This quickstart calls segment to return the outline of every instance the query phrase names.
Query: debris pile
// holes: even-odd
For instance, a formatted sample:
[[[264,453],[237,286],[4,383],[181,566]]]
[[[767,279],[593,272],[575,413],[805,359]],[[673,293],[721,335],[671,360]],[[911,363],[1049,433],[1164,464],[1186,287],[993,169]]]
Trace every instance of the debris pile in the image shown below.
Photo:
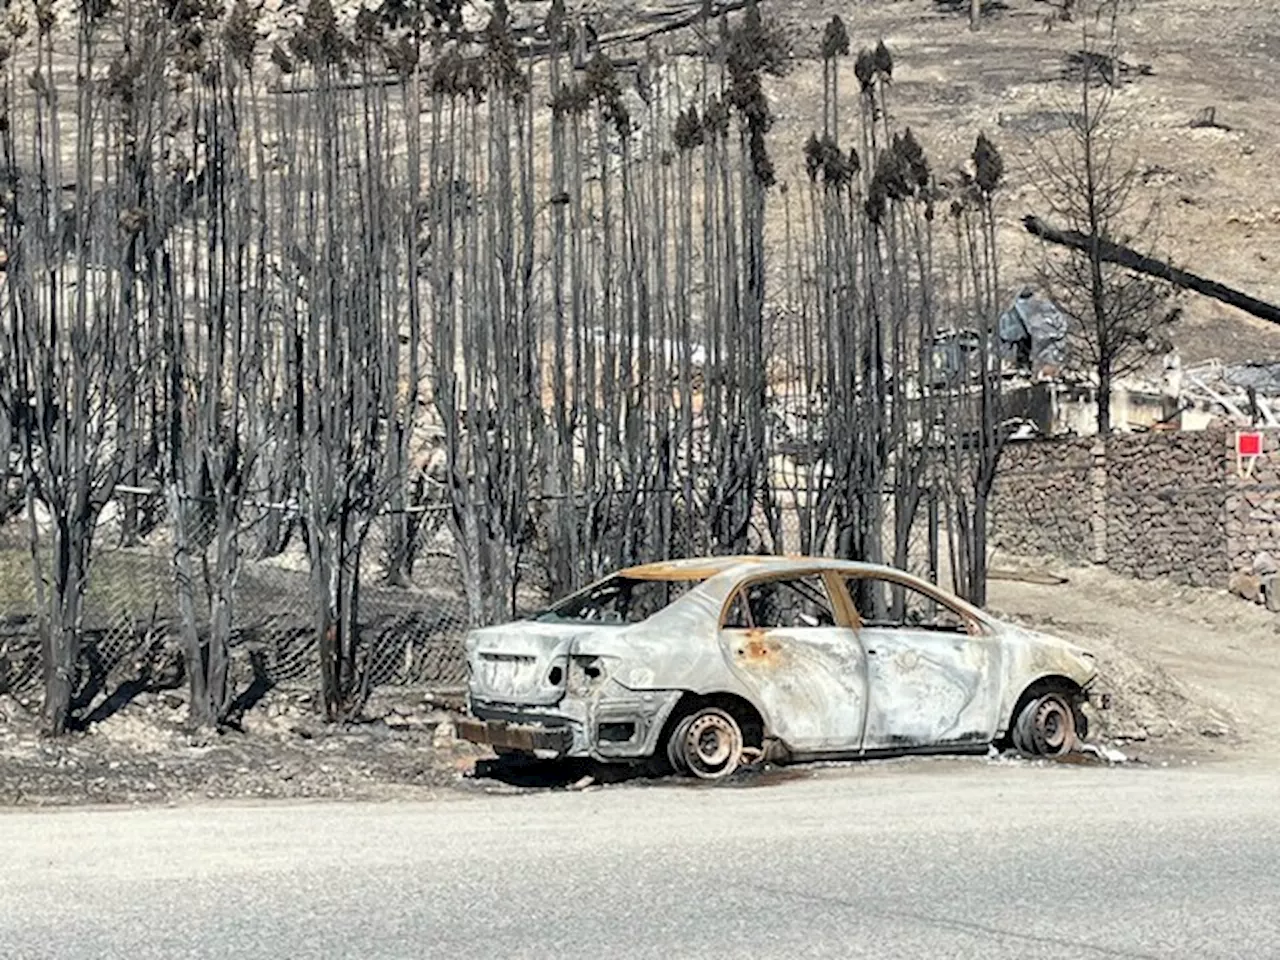
[[[1219,407],[1228,415],[1242,425],[1280,426],[1280,361],[1226,364],[1216,359],[1181,370],[1179,387],[1183,405],[1190,403]]]
[[[482,752],[453,738],[449,706],[409,690],[375,693],[365,722],[345,727],[321,722],[313,693],[277,690],[269,691],[244,718],[244,733],[193,733],[177,720],[183,713],[185,691],[141,694],[117,712],[86,730],[51,740],[38,736],[38,704],[0,694],[0,804],[41,806],[87,803],[131,804],[198,800],[314,798],[364,800],[427,796],[454,783]]]
[[[1015,356],[1021,369],[1030,369],[1034,379],[1052,379],[1060,376],[1067,362],[1067,349],[1068,319],[1052,301],[1035,297],[1031,287],[1024,287],[1009,308],[1000,315],[998,323],[999,336],[1006,352]]]
[[[1005,618],[1047,631],[1092,650],[1099,659],[1098,690],[1112,693],[1110,708],[1103,710],[1086,707],[1090,722],[1087,740],[1101,747],[1128,749],[1132,744],[1143,744],[1146,749],[1202,747],[1207,743],[1239,743],[1234,717],[1182,682],[1151,657],[1133,645],[1113,638],[1095,626],[1087,636],[1077,632],[1082,624],[1044,615],[1028,619],[1005,612],[998,613]]]
[[[1154,72],[1151,64],[1143,63],[1133,64],[1111,55],[1087,49],[1079,49],[1064,56],[1062,75],[1064,80],[1079,82],[1087,78],[1096,78],[1110,86],[1117,87],[1124,83],[1131,83],[1141,76],[1153,76]]]
[[[1280,587],[1277,583],[1277,576],[1280,571],[1275,560],[1269,553],[1262,551],[1254,557],[1251,572],[1236,572],[1231,575],[1228,585],[1229,592],[1253,603],[1264,604],[1271,612],[1280,612]]]

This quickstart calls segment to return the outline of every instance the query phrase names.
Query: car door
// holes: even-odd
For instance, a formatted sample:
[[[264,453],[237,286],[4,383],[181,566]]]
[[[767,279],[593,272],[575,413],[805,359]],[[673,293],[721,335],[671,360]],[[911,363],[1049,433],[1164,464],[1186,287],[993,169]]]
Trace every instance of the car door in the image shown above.
[[[942,594],[932,595],[904,580],[877,576],[847,578],[845,584],[859,617],[858,636],[865,658],[869,699],[863,744],[866,751],[986,744],[993,737],[998,721],[1001,667],[999,645],[975,620],[948,604]]]
[[[867,680],[861,649],[844,607],[832,602],[831,585],[820,571],[810,574],[753,578],[738,587],[725,608],[720,631],[727,658],[763,712],[772,732],[797,756],[850,753],[860,749],[866,705]]]

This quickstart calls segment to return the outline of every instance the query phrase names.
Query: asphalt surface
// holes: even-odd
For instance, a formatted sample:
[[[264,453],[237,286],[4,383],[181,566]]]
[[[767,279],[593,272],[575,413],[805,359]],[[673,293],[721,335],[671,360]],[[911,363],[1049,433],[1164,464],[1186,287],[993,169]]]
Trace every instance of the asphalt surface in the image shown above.
[[[926,957],[931,958],[1280,957],[1280,768],[1224,765],[1161,769],[1036,766],[975,761],[918,761],[853,767],[748,787],[700,788],[675,784],[614,786],[580,793],[546,792],[513,796],[459,795],[416,804],[232,806],[0,814],[0,956],[24,960],[227,958],[427,958]]]

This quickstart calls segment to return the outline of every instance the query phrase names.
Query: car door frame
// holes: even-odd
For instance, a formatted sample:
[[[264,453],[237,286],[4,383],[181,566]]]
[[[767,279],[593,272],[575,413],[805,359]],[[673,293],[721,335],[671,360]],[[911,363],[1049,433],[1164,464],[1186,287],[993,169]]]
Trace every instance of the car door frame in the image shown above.
[[[892,626],[881,628],[867,626],[863,621],[847,581],[865,579],[897,584],[922,594],[955,614],[965,625],[965,631],[953,634],[966,642],[983,644],[990,662],[986,666],[986,700],[990,705],[990,731],[983,727],[982,733],[993,733],[998,724],[997,714],[1003,688],[1004,650],[995,632],[975,608],[970,608],[957,598],[952,598],[934,585],[902,572],[892,570],[838,571],[839,589],[843,602],[848,605],[848,616],[857,623],[855,629],[863,655],[867,689],[866,712],[862,726],[863,732],[862,755],[875,755],[908,752],[952,751],[968,749],[983,750],[990,739],[955,742],[914,743],[868,746],[867,740],[876,707],[876,696],[872,684],[872,658],[877,656],[876,651],[869,649],[864,629],[898,629]],[[941,636],[949,636],[948,631],[936,631]]]
[[[817,565],[784,571],[758,571],[741,579],[726,596],[718,615],[717,634],[730,667],[743,685],[750,690],[757,707],[762,712],[770,735],[777,736],[779,728],[778,714],[785,711],[786,704],[762,688],[753,668],[768,669],[768,658],[779,655],[779,645],[768,643],[768,633],[800,628],[763,628],[752,625],[748,628],[727,628],[724,621],[740,594],[749,619],[752,615],[744,592],[753,584],[761,582],[795,580],[817,576],[821,579],[832,610],[834,625],[829,629],[843,631],[848,653],[856,666],[851,675],[847,675],[846,664],[836,662],[833,666],[847,676],[845,692],[858,697],[856,736],[843,744],[818,745],[789,742],[779,737],[793,759],[819,759],[857,756],[861,754],[870,695],[865,651],[858,637],[859,621],[840,580],[840,574],[824,566]],[[746,634],[747,647],[740,650],[729,634]]]

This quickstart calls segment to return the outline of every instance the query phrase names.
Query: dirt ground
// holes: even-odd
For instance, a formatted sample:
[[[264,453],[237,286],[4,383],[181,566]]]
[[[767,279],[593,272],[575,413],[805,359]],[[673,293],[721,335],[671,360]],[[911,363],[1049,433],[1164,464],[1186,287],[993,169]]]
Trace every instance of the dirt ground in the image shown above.
[[[241,799],[426,799],[455,784],[460,771],[470,769],[481,752],[458,742],[451,736],[450,711],[460,706],[456,698],[439,700],[421,690],[379,691],[369,703],[366,722],[336,729],[321,722],[311,694],[273,690],[244,715],[242,732],[194,735],[182,726],[186,708],[183,690],[142,694],[107,719],[57,740],[39,738],[35,714],[39,701],[24,705],[10,697],[0,696],[0,805],[132,804]]]
[[[1156,206],[1156,227],[1143,245],[1187,270],[1215,279],[1270,302],[1280,302],[1280,181],[1270,174],[1280,166],[1280,101],[1275,97],[1276,65],[1280,57],[1280,19],[1271,0],[1137,0],[1122,20],[1122,60],[1151,68],[1115,94],[1119,155],[1130,161],[1136,174],[1136,214]],[[1033,281],[1038,247],[1020,226],[1023,215],[1048,213],[1037,190],[1033,145],[1055,127],[1055,112],[1072,108],[1079,88],[1062,79],[1064,55],[1081,47],[1082,23],[1048,23],[1049,5],[1035,0],[1005,0],[974,34],[963,16],[941,12],[932,0],[867,0],[861,3],[805,3],[764,3],[765,12],[791,25],[797,52],[816,51],[825,22],[837,12],[846,22],[855,53],[883,38],[894,56],[891,122],[915,130],[937,172],[945,173],[963,161],[981,131],[991,136],[1006,158],[1007,183],[1000,204],[1001,242],[1009,252],[1004,269],[1008,285]],[[1201,296],[1187,296],[1175,340],[1187,364],[1215,357],[1234,362],[1280,357],[1280,328]],[[778,119],[770,140],[782,179],[803,183],[799,145],[820,120],[821,66],[813,61],[801,64],[768,90]],[[1216,121],[1231,129],[1190,128],[1191,121],[1206,107],[1216,107]],[[852,94],[843,113],[850,136],[855,113]],[[849,58],[841,89],[856,89]]]
[[[1114,693],[1113,709],[1096,713],[1098,735],[1135,752],[1255,757],[1277,756],[1280,719],[1273,697],[1280,686],[1280,616],[1222,591],[1180,586],[1163,581],[1136,581],[1096,567],[1063,568],[1060,564],[997,557],[997,578],[990,582],[988,608],[997,614],[1070,639],[1094,650],[1100,658],[1102,676],[1099,686]],[[1051,585],[1004,578],[1008,575],[1033,571],[1056,573],[1067,582]]]

